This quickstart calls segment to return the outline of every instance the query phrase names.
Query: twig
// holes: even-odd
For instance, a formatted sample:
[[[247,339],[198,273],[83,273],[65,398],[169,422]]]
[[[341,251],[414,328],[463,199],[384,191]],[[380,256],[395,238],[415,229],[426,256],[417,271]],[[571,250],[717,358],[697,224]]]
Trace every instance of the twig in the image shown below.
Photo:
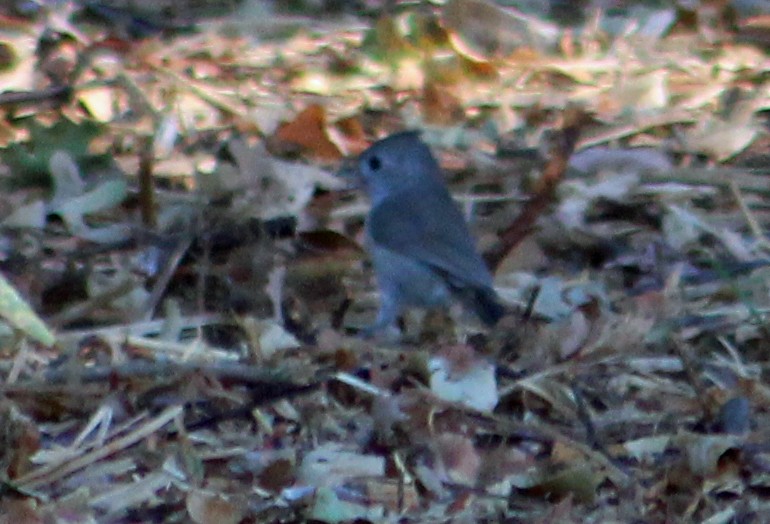
[[[85,316],[89,313],[101,307],[109,304],[116,299],[121,297],[131,291],[136,287],[136,283],[130,279],[129,278],[101,294],[83,302],[78,303],[58,313],[47,319],[49,326],[54,327],[61,327],[68,323]]]
[[[142,222],[144,226],[154,230],[157,223],[157,216],[155,207],[154,192],[153,175],[154,155],[153,140],[151,136],[145,136],[141,141],[139,156],[139,167],[138,171],[139,191],[139,202],[141,213]]]
[[[51,88],[35,91],[30,91],[6,92],[0,93],[0,107],[5,106],[18,106],[38,104],[42,102],[52,101],[61,104],[67,103],[71,99],[74,89],[70,86],[56,86]]]
[[[737,184],[734,180],[730,179],[729,184],[730,189],[739,206],[742,213],[748,225],[758,244],[766,249],[770,248],[770,243],[768,241],[765,233],[746,203]]]
[[[62,331],[56,335],[60,343],[76,342],[86,337],[99,337],[125,339],[132,336],[149,336],[159,334],[164,328],[167,320],[149,320],[126,324],[80,330]],[[226,316],[218,314],[204,314],[200,315],[187,316],[182,319],[186,322],[182,329],[190,329],[217,324],[233,324]]]
[[[197,373],[212,376],[222,381],[243,383],[247,384],[286,383],[286,376],[281,370],[259,368],[249,365],[230,363],[216,363],[210,364],[188,363],[132,361],[121,365],[111,365],[88,367],[80,367],[74,370],[69,368],[63,369],[51,369],[45,373],[45,385],[70,382],[79,383],[89,383],[152,377],[177,377],[184,374]]]
[[[643,183],[676,183],[689,184],[697,186],[712,186],[723,189],[728,190],[733,183],[737,185],[743,193],[750,193],[770,198],[770,187],[768,183],[768,170],[752,170],[727,167],[707,168],[692,168],[684,167],[659,172],[647,171],[641,174],[640,178]]]
[[[162,413],[139,428],[96,449],[62,464],[49,464],[31,471],[15,480],[15,484],[24,489],[34,489],[61,479],[98,461],[133,445],[148,437],[173,420],[183,412],[182,406],[173,406],[166,409]]]
[[[192,235],[187,235],[179,240],[172,253],[167,259],[162,272],[157,276],[152,290],[140,312],[140,320],[148,320],[152,319],[154,313],[164,293],[180,262],[192,243]]]
[[[553,148],[550,159],[545,168],[535,195],[526,205],[518,217],[500,234],[500,238],[496,246],[485,254],[486,262],[493,271],[497,268],[502,261],[530,232],[536,221],[542,214],[553,199],[557,188],[567,169],[569,158],[573,151],[586,115],[576,107],[565,111],[562,129]]]

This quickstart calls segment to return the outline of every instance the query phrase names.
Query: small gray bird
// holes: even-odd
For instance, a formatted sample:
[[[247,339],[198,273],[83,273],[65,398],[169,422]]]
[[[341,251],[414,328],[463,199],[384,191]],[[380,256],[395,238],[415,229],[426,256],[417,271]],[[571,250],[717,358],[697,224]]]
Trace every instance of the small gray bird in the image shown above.
[[[395,134],[375,143],[359,156],[357,170],[365,184],[372,206],[366,222],[366,246],[372,258],[381,295],[381,304],[377,319],[371,331],[395,329],[395,322],[406,306],[415,306],[427,308],[447,307],[454,297],[472,310],[486,323],[493,326],[505,312],[493,289],[492,276],[476,249],[464,218],[448,191],[439,166],[428,148],[420,139],[418,133],[409,131]]]

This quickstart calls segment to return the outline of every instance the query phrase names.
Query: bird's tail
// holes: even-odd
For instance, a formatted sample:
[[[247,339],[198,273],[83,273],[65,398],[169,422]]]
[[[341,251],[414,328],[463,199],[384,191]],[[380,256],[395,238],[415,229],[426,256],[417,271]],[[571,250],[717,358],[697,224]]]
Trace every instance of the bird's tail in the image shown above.
[[[500,302],[495,291],[491,288],[479,288],[474,290],[473,299],[473,309],[481,320],[487,325],[492,326],[496,324],[506,313],[505,307]]]

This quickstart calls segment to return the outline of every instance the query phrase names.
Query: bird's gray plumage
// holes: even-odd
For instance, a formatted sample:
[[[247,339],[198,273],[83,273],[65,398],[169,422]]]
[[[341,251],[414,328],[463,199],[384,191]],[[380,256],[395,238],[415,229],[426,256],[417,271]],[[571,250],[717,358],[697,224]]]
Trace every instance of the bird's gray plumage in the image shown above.
[[[488,324],[493,324],[502,316],[503,310],[492,287],[492,276],[478,252],[462,214],[446,188],[440,168],[428,148],[414,131],[393,135],[377,142],[360,155],[357,170],[364,182],[373,205],[366,221],[367,248],[372,258],[381,294],[381,306],[374,329],[391,327],[406,306],[432,307],[447,306],[454,297],[469,306]]]

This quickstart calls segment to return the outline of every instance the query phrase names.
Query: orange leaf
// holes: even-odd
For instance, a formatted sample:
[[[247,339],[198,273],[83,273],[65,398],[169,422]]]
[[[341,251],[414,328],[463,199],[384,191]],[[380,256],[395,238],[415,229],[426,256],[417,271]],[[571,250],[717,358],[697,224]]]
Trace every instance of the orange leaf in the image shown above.
[[[320,105],[314,104],[304,110],[291,122],[281,125],[276,133],[276,137],[279,141],[286,142],[300,146],[310,154],[320,160],[329,161],[335,161],[341,158],[341,153],[335,144],[329,139],[326,129],[326,119],[324,109]]]

